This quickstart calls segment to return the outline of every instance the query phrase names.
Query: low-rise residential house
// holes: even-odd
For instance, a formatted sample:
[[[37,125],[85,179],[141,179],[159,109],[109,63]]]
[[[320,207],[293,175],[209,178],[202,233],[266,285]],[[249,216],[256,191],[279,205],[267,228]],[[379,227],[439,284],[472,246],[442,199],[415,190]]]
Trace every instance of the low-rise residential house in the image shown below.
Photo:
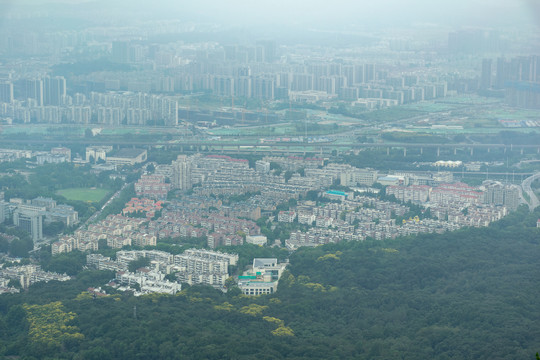
[[[297,215],[295,211],[280,211],[278,214],[278,222],[282,222],[291,223],[295,220]]]

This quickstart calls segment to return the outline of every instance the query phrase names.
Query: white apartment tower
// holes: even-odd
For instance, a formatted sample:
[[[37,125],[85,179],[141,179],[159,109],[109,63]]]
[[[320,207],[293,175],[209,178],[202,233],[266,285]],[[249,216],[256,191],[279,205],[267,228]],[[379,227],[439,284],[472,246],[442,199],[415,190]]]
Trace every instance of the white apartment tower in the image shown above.
[[[173,181],[172,181],[174,188],[182,190],[188,190],[192,188],[191,179],[191,163],[186,155],[178,155],[177,160],[172,162],[173,174]]]

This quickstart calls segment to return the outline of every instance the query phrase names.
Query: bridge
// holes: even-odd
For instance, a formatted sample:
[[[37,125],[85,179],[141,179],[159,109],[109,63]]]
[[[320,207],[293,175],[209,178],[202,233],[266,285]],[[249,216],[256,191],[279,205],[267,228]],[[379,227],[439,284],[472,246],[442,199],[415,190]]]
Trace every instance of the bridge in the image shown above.
[[[528,204],[531,211],[533,211],[536,207],[540,206],[540,201],[531,187],[531,184],[535,181],[539,179],[540,179],[540,173],[534,173],[529,177],[524,180],[521,185],[523,192],[527,193],[529,200]]]
[[[0,138],[0,145],[41,145],[48,144],[55,146],[78,144],[90,146],[110,145],[118,147],[152,147],[159,146],[180,148],[181,151],[226,151],[249,152],[262,152],[266,151],[273,152],[302,153],[311,152],[328,153],[334,150],[340,151],[347,150],[358,150],[370,148],[386,149],[389,155],[391,149],[399,149],[403,150],[403,156],[407,156],[407,151],[418,149],[422,155],[425,149],[436,152],[439,157],[442,149],[451,149],[455,155],[458,150],[465,149],[473,155],[475,149],[485,149],[489,152],[493,149],[503,149],[504,153],[518,149],[522,155],[527,150],[532,150],[540,154],[540,144],[509,145],[505,144],[447,144],[425,143],[345,143],[341,144],[333,142],[316,143],[294,142],[270,142],[262,143],[258,140],[223,141],[219,140],[202,140],[196,141],[190,140],[152,141],[123,140],[83,138],[71,139],[24,139]]]

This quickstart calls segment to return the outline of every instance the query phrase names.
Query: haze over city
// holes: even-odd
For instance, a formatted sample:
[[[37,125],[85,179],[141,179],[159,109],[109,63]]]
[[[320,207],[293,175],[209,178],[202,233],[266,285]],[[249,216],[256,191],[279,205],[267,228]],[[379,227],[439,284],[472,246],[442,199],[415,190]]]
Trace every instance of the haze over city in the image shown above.
[[[0,0],[0,358],[32,359],[490,359],[540,359],[538,261],[540,254],[540,2],[532,0],[380,1],[277,1]]]
[[[345,0],[331,1],[320,0],[308,1],[291,1],[279,0],[271,2],[239,0],[225,1],[204,0],[195,2],[187,1],[170,2],[161,0],[150,2],[140,0],[107,2],[103,1],[66,0],[62,1],[32,0],[13,1],[3,0],[1,4],[4,15],[9,15],[10,11],[23,8],[49,11],[53,16],[56,9],[60,13],[69,9],[88,9],[92,12],[112,13],[129,22],[131,16],[136,15],[137,20],[145,18],[179,18],[184,20],[214,22],[227,25],[274,26],[303,26],[318,28],[353,26],[361,29],[366,27],[409,26],[417,24],[433,24],[441,26],[525,26],[529,24],[537,24],[540,18],[538,2],[531,0],[505,1],[473,0],[465,0],[446,2],[421,0],[407,1],[390,0],[380,1],[349,1]]]

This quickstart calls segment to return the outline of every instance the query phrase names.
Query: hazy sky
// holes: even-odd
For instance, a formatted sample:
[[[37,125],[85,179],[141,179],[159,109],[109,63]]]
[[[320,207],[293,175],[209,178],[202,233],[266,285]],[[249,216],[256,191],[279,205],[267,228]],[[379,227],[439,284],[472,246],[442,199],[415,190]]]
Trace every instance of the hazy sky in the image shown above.
[[[416,23],[430,23],[457,26],[474,26],[491,27],[535,23],[540,26],[540,0],[453,0],[449,1],[433,0],[301,0],[160,0],[16,0],[0,0],[0,9],[5,13],[17,6],[30,6],[34,8],[53,2],[62,3],[64,7],[68,5],[83,4],[97,11],[106,12],[110,9],[115,12],[124,12],[125,18],[130,18],[134,11],[139,14],[146,14],[153,17],[177,17],[199,21],[214,21],[227,24],[250,25],[298,25],[316,28],[320,27],[337,26],[408,25]]]

